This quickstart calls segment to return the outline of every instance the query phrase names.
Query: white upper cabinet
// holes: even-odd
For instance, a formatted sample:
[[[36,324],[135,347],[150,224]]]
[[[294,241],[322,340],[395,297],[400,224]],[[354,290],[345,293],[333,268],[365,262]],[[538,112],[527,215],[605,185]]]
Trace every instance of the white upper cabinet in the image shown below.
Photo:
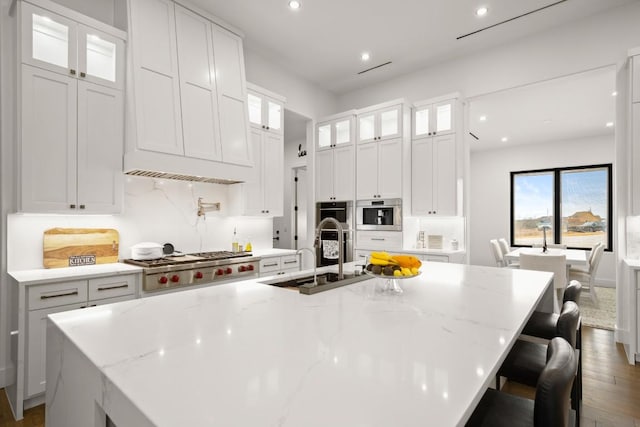
[[[173,2],[169,0],[137,0],[130,3],[130,16],[132,24],[130,30],[134,51],[133,60],[134,94],[136,105],[137,145],[139,149],[171,154],[184,155],[181,111],[180,106],[179,80],[177,56],[175,12]]]
[[[357,158],[356,199],[361,200],[381,198],[402,198],[402,138],[397,138],[390,140],[385,140],[375,144],[359,144],[357,147]]]
[[[124,81],[124,41],[120,38],[39,7],[22,1],[21,5],[22,51],[22,62],[28,64],[62,74],[69,75],[98,84],[122,90]]]
[[[220,131],[222,147],[222,158],[225,163],[244,165],[253,165],[253,160],[248,135],[248,115],[243,50],[242,41],[239,37],[216,25],[212,25],[214,55],[216,67],[219,112],[220,116]]]
[[[456,139],[455,134],[424,138],[412,140],[412,212],[413,216],[437,215],[442,216],[456,216],[457,187],[456,179],[457,175],[456,164]]]
[[[178,58],[184,152],[186,156],[212,160],[221,160],[222,156],[220,140],[218,113],[218,105],[216,88],[211,25],[209,21],[176,4],[175,14]]]
[[[455,132],[455,113],[456,101],[453,99],[430,104],[415,104],[413,111],[413,138],[449,134]]]
[[[251,126],[275,133],[281,134],[283,131],[283,106],[284,102],[280,96],[270,93],[265,93],[265,90],[251,84],[247,83],[247,95],[249,119]]]
[[[393,139],[402,136],[402,105],[400,104],[373,110],[368,109],[358,113],[358,143],[372,142],[380,140]]]
[[[355,136],[354,119],[354,115],[348,112],[347,115],[342,115],[339,117],[320,122],[316,127],[316,132],[317,150],[328,149],[352,144]]]
[[[21,53],[19,102],[20,108],[18,156],[19,160],[18,209],[22,212],[45,213],[117,213],[121,212],[123,193],[122,164],[124,132],[124,96],[122,91],[124,70],[124,33],[56,4],[37,1],[39,7],[25,2],[18,2],[21,26],[20,49]],[[48,4],[56,13],[40,7]]]

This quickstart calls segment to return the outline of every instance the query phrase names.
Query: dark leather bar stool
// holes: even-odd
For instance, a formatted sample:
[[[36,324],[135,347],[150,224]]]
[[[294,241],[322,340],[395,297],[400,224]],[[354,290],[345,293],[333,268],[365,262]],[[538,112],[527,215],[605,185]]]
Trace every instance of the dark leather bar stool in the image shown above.
[[[547,355],[548,345],[518,339],[498,371],[496,385],[500,385],[500,377],[504,377],[512,381],[530,386],[535,387],[547,361]],[[576,364],[580,356],[579,350],[575,350],[577,330],[580,315],[577,304],[571,301],[564,303],[556,324],[556,337],[561,337],[569,343],[575,353]],[[578,394],[579,386],[576,379],[571,395],[572,408],[576,411],[576,426],[579,426],[580,402]]]
[[[486,392],[474,411],[466,425],[470,427],[531,427],[567,427],[572,425],[573,419],[570,407],[570,397],[571,387],[577,371],[577,360],[574,350],[570,344],[562,338],[558,337],[552,339],[549,343],[546,356],[548,360],[539,376],[536,388],[535,401],[490,389]]]
[[[558,335],[557,330],[557,325],[559,314],[542,312],[535,311],[523,329],[522,334],[530,336],[549,340]],[[574,406],[582,400],[582,374],[581,351],[581,320],[579,320],[576,332],[576,338],[575,347],[579,351],[578,369],[574,394],[575,394],[577,401]],[[579,303],[582,287],[581,283],[576,280],[572,280],[564,291],[563,298],[563,304],[569,301]]]

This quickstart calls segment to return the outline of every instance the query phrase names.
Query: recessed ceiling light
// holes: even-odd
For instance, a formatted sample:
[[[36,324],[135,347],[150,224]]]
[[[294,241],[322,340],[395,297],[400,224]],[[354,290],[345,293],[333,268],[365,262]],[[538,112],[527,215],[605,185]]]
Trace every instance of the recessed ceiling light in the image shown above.
[[[288,2],[290,8],[295,10],[300,8],[301,6],[300,2],[296,0],[292,0]]]
[[[363,52],[361,55],[361,60],[364,61],[368,61],[370,58],[370,54],[367,52]]]
[[[488,8],[486,7],[481,7],[477,9],[475,13],[479,17],[485,16],[488,12]]]
[[[606,125],[606,127],[613,127],[614,125],[614,123],[612,122],[607,122]]]
[[[485,122],[487,120],[487,116],[486,115],[482,115],[479,117],[479,121],[481,122]]]
[[[508,140],[508,138],[506,137],[502,137],[501,140],[503,142],[507,142]]]
[[[617,91],[614,91],[610,94],[615,97],[616,95],[617,97]]]

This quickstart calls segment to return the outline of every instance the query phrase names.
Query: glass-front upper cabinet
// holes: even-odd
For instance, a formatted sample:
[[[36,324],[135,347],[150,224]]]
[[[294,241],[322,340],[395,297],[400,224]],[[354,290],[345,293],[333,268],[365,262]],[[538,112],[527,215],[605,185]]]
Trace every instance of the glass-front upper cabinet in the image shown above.
[[[248,98],[249,120],[252,126],[276,133],[283,133],[283,111],[285,99],[274,94],[265,94],[267,91],[253,84],[247,83],[248,93]]]
[[[394,106],[366,112],[358,114],[358,142],[369,142],[395,138],[401,136],[402,128],[401,124],[402,116],[402,105],[394,105]]]
[[[123,39],[85,25],[25,2],[20,2],[21,12],[22,33],[21,37],[22,49],[22,62],[28,64],[62,74],[68,75],[102,85],[118,89],[123,88],[124,68],[124,43]]]
[[[455,132],[455,99],[432,103],[426,102],[422,103],[418,103],[414,106],[413,113],[413,137],[416,138],[427,136],[444,135]]]
[[[319,123],[316,127],[316,133],[317,149],[324,149],[351,144],[354,138],[353,131],[353,115],[337,118]]]

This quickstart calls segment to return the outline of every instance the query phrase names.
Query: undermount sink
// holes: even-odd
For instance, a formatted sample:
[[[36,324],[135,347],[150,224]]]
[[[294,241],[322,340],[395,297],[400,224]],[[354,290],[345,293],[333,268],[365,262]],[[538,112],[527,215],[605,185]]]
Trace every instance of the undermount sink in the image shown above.
[[[343,280],[338,280],[338,273],[329,272],[323,273],[317,275],[317,285],[313,286],[314,279],[313,275],[306,276],[295,278],[291,278],[280,280],[270,280],[261,283],[293,290],[299,290],[300,293],[309,295],[328,290],[359,282],[371,278],[363,274],[358,275],[345,273]]]

